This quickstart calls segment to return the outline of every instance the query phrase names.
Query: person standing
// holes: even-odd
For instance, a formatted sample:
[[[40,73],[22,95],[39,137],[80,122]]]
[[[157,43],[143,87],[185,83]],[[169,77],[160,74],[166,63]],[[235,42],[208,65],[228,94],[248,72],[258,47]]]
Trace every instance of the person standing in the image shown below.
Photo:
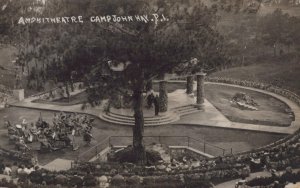
[[[154,103],[155,111],[155,116],[158,116],[159,112],[159,98],[157,94],[154,98],[153,103]]]
[[[150,93],[147,97],[147,102],[148,108],[149,110],[152,106],[153,100],[154,102],[154,97],[153,93]]]
[[[7,164],[4,169],[3,172],[4,176],[5,175],[11,176],[12,172],[11,166],[8,164]]]

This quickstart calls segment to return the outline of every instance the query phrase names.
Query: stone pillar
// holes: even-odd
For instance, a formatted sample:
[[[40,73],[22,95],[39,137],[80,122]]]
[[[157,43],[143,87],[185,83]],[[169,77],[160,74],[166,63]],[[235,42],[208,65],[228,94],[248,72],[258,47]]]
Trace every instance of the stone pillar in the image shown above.
[[[24,99],[24,89],[14,89],[13,92],[14,99],[15,98],[19,101],[25,100]]]
[[[192,76],[187,76],[186,91],[187,94],[192,94],[193,92],[193,85],[194,77]]]
[[[167,81],[163,80],[159,82],[159,112],[166,112],[168,108],[168,98],[167,85]]]
[[[199,73],[195,76],[197,76],[197,104],[199,107],[200,108],[201,108],[204,102],[204,79],[206,74],[202,72],[200,73]]]

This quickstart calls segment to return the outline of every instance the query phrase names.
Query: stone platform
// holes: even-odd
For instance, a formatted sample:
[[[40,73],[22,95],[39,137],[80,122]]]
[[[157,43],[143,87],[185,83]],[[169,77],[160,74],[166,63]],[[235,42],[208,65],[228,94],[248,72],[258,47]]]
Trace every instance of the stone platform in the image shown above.
[[[278,127],[255,124],[250,124],[234,122],[231,122],[207,100],[204,101],[204,111],[200,111],[196,109],[194,105],[196,99],[190,96],[186,95],[185,90],[177,90],[174,92],[168,94],[169,106],[169,111],[173,110],[177,113],[180,113],[180,120],[173,120],[168,123],[172,124],[189,125],[201,126],[205,126],[217,128],[221,128],[241,130],[265,132],[273,133],[286,134],[292,134],[300,128],[300,107],[294,102],[289,99],[274,93],[273,93],[259,89],[252,88],[229,84],[207,82],[204,84],[212,84],[223,85],[245,89],[262,93],[269,95],[278,99],[282,101],[288,105],[295,115],[295,119],[289,127]],[[26,100],[10,103],[10,106],[23,108],[43,110],[72,112],[83,113],[95,116],[95,117],[103,119],[103,106],[95,108],[90,108],[82,110],[82,105],[61,106],[53,104],[32,103],[33,98],[24,99]],[[125,118],[133,118],[133,111],[129,109],[125,111],[118,115],[130,116]],[[145,110],[144,114],[146,118],[147,117],[154,118],[154,110]],[[114,124],[119,124],[121,123],[110,120],[109,121]],[[132,125],[132,121],[128,123],[120,125]],[[164,122],[161,124],[156,125],[163,125],[169,122]],[[146,126],[148,121],[144,121]],[[194,90],[196,88],[194,83]]]
[[[143,110],[144,118],[144,122],[145,126],[155,126],[169,124],[178,121],[180,118],[182,116],[203,111],[202,109],[198,109],[198,106],[194,104],[196,104],[196,98],[192,95],[187,95],[183,89],[180,89],[168,94],[168,102],[169,108],[167,112],[161,113],[157,116],[155,116],[154,108],[150,108],[145,107]],[[134,113],[132,109],[126,109],[122,108],[122,109],[111,108],[109,112],[104,112],[99,116],[103,120],[112,123],[126,125],[134,125]]]

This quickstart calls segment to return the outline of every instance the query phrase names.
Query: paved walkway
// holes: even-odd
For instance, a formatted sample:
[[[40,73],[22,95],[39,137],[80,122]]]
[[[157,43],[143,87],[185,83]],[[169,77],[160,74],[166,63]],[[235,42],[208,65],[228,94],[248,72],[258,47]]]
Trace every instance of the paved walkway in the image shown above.
[[[289,127],[280,127],[252,124],[233,122],[229,120],[206,99],[204,104],[205,110],[204,112],[194,113],[180,118],[182,119],[172,124],[184,124],[204,126],[224,128],[243,130],[258,131],[274,133],[287,134],[291,134],[300,128],[300,108],[297,104],[290,100],[280,95],[263,90],[235,85],[229,84],[207,82],[204,84],[215,84],[241,88],[259,92],[269,95],[278,99],[282,101],[288,105],[295,114],[295,119]],[[82,110],[82,105],[80,104],[77,105],[63,106],[52,104],[47,104],[35,103],[31,102],[34,98],[27,98],[26,100],[19,102],[11,104],[11,106],[44,110],[61,111],[70,112],[85,113],[93,115],[97,117],[103,112],[103,106],[93,108],[89,108]],[[179,103],[181,105],[193,103],[194,99],[186,95],[183,90],[178,90],[169,94],[169,108],[178,106]],[[196,88],[196,85],[193,86]],[[152,113],[152,111],[148,113]]]
[[[39,166],[42,168],[52,171],[58,171],[69,170],[71,167],[73,160],[69,160],[57,158],[57,159],[54,160],[47,164],[43,166]]]
[[[186,90],[184,89],[177,89],[177,90],[171,93],[168,93],[168,109],[172,109],[175,108],[192,104],[196,104],[196,98],[192,96],[186,95]],[[132,116],[134,115],[134,111],[131,109],[121,109],[111,108],[111,112],[119,114],[128,116]],[[143,113],[144,117],[151,117],[155,116],[155,114],[154,107],[150,108],[151,109],[145,108],[143,109]],[[158,94],[158,92],[154,92],[154,95]],[[144,96],[144,100],[146,100],[145,97],[147,96]]]
[[[27,108],[42,110],[57,111],[71,112],[84,113],[90,114],[98,117],[102,111],[103,107],[101,106],[93,108],[87,108],[83,110],[82,108],[82,104],[70,105],[60,105],[43,103],[33,102],[31,102],[40,98],[37,96],[33,96],[35,97],[29,97],[23,100],[24,101],[19,101],[11,103],[10,102],[10,106],[20,107]],[[70,92],[71,97],[72,96],[78,94],[81,92],[85,91],[83,90],[76,90],[72,92]]]

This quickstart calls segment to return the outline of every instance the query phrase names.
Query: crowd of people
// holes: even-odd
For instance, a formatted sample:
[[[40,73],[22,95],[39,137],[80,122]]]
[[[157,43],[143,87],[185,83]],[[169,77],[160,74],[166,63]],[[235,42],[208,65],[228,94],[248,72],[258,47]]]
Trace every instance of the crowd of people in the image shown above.
[[[293,169],[289,167],[288,166],[284,172],[285,173],[279,174],[275,171],[273,171],[271,172],[271,176],[265,177],[257,177],[249,181],[245,181],[245,183],[244,184],[250,187],[254,187],[257,186],[267,188],[285,188],[285,186],[295,185],[298,183],[296,182],[300,180],[300,171],[296,172],[293,172]],[[299,184],[299,182],[297,186],[298,188]]]
[[[156,165],[142,168],[131,164],[127,166],[123,164],[84,163],[79,163],[73,168],[82,171],[90,171],[97,175],[104,174],[111,178],[116,171],[124,177],[124,182],[135,174],[139,174],[142,178],[153,178],[155,182],[164,176],[166,176],[171,179],[175,178],[176,181],[181,179],[179,175],[184,174],[183,183],[189,183],[187,181],[211,182],[217,182],[240,178],[244,179],[251,173],[260,171],[264,171],[268,173],[273,174],[279,171],[287,169],[295,169],[300,167],[300,130],[293,134],[274,143],[256,150],[234,155],[219,156],[219,157],[212,159],[204,159],[199,161],[198,165],[193,166],[183,160],[175,162],[177,164],[173,164],[174,160],[169,163]],[[285,185],[289,183],[300,181],[300,179],[284,179],[284,178],[279,181],[281,185]],[[269,180],[262,178],[258,181],[263,185],[268,185]],[[246,181],[243,180],[244,184],[249,186],[254,185]],[[275,183],[271,182],[270,185]],[[264,182],[265,179],[268,182]],[[277,181],[278,178],[274,180]]]
[[[37,123],[29,123],[23,118],[22,123],[13,125],[8,120],[4,121],[8,131],[9,140],[14,143],[17,149],[26,152],[31,150],[29,143],[36,142],[40,142],[40,149],[43,151],[52,151],[63,148],[67,147],[71,147],[75,150],[78,149],[78,145],[75,142],[75,136],[82,136],[85,142],[89,144],[92,138],[92,133],[93,123],[94,119],[84,115],[73,113],[69,114],[62,112],[58,113],[54,113],[53,121],[51,125],[45,121],[44,122],[41,113]]]
[[[163,183],[167,181],[175,187],[184,187],[188,185],[206,185],[202,187],[213,187],[209,182],[219,182],[234,179],[243,178],[235,187],[250,186],[248,187],[259,186],[280,188],[290,183],[295,183],[299,181],[300,173],[293,173],[292,168],[300,168],[300,129],[297,132],[273,143],[252,151],[231,155],[220,156],[213,159],[205,159],[198,161],[197,166],[184,159],[178,161],[173,160],[166,164],[159,164],[148,167],[143,167],[132,164],[106,163],[90,163],[80,162],[74,163],[73,167],[70,171],[52,172],[31,165],[13,164],[4,164],[0,160],[0,171],[4,174],[8,175],[13,178],[18,178],[18,182],[11,182],[7,180],[0,182],[0,186],[13,187],[24,187],[47,186],[52,185],[70,187],[107,187],[111,186],[120,187],[136,186],[140,187],[152,185],[154,187],[160,187]],[[10,136],[16,136],[26,144],[29,142],[46,138],[45,142],[51,144],[47,147],[54,149],[55,144],[52,144],[53,139],[65,140],[66,145],[74,147],[72,139],[68,139],[62,135],[69,136],[83,136],[84,140],[88,142],[92,137],[91,135],[93,119],[84,115],[62,113],[54,113],[53,122],[51,125],[39,118],[38,122],[29,125],[24,119],[20,126],[17,125],[13,126],[14,130]],[[296,95],[284,90],[282,90],[270,85],[244,81],[236,81],[232,79],[214,78],[214,81],[229,83],[262,89],[283,95],[296,102],[300,100]],[[262,177],[247,181],[245,179],[251,172],[264,171],[271,173],[271,177]],[[284,175],[278,175],[277,171],[285,170]],[[12,125],[7,120],[7,127],[11,128]]]
[[[184,165],[179,165],[179,168],[172,169],[171,171],[162,171],[159,166],[154,167],[154,171],[150,172],[144,169],[145,175],[150,174],[156,175],[169,174],[190,174],[190,177],[194,177],[199,180],[213,180],[217,179],[222,180],[240,177],[244,179],[247,174],[258,171],[266,171],[270,173],[286,169],[296,168],[300,168],[300,130],[293,134],[266,146],[256,149],[256,150],[233,155],[222,156],[212,160],[206,160],[200,161],[201,165],[195,168],[185,168]],[[209,81],[215,81],[257,88],[276,93],[282,95],[299,104],[300,104],[300,97],[293,93],[287,90],[281,89],[271,85],[247,81],[240,81],[232,79],[215,78]],[[283,187],[289,183],[294,183],[300,179],[292,179],[281,178],[278,185],[276,179],[270,183],[269,180],[265,183],[266,178],[262,178],[258,181],[261,182],[261,186],[272,187],[272,186]],[[243,180],[245,186],[248,182]],[[292,177],[299,177],[295,175]],[[248,186],[252,185],[250,182]],[[168,168],[162,168],[165,170]]]
[[[86,172],[78,174],[77,172],[54,172],[43,169],[38,166],[18,164],[16,161],[14,164],[4,164],[3,161],[0,161],[0,174],[4,175],[2,180],[0,182],[0,186],[3,187],[15,188],[20,187],[20,188],[43,187],[49,187],[53,186],[58,187],[89,187],[98,185],[101,182],[89,172]]]
[[[266,171],[271,174],[277,171],[286,169],[299,168],[300,166],[300,131],[298,131],[293,134],[264,147],[256,149],[256,150],[233,155],[222,156],[211,160],[201,160],[199,166],[190,168],[191,167],[186,168],[186,165],[179,165],[178,168],[171,169],[171,171],[167,171],[168,168],[161,168],[161,166],[156,166],[152,169],[141,169],[143,176],[146,176],[152,173],[152,176],[163,176],[163,174],[174,175],[178,178],[176,175],[181,174],[185,174],[190,179],[196,179],[202,181],[212,181],[216,180],[221,181],[225,181],[226,179],[241,178],[245,179],[251,172],[262,171]],[[261,89],[279,94],[288,98],[300,105],[300,97],[289,91],[271,85],[248,81],[241,81],[232,79],[214,78],[208,81],[214,81],[239,85]],[[279,182],[281,186],[283,186],[291,182],[300,181],[300,179],[295,179],[281,178]],[[128,169],[121,168],[120,173],[126,177],[128,173]],[[277,185],[278,177],[267,186]],[[246,186],[252,186],[253,184],[244,181]],[[261,181],[264,186],[267,184],[262,177]],[[102,169],[101,173],[107,173],[107,169]],[[289,175],[284,175],[281,177],[285,177]],[[299,177],[295,175],[292,177]],[[290,173],[290,171],[286,173],[285,174]]]

